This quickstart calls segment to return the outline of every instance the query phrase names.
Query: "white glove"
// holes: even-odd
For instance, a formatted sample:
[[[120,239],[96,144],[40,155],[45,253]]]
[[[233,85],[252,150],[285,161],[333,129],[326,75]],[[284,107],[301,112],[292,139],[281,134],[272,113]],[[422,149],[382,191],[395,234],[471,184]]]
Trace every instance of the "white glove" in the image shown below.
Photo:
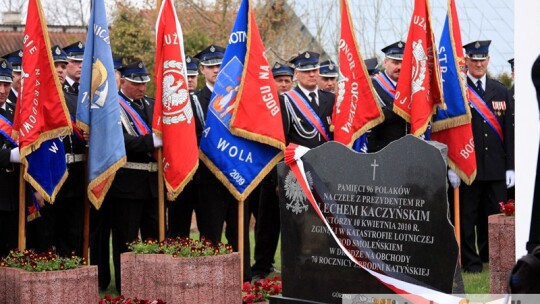
[[[163,146],[163,143],[161,138],[154,133],[152,133],[153,140],[154,146],[154,148],[159,148]]]
[[[507,170],[506,173],[506,184],[507,188],[510,188],[514,186],[515,184],[515,171],[513,170]]]
[[[448,178],[453,188],[457,188],[460,186],[461,180],[459,176],[458,176],[456,172],[451,169],[449,169],[448,172]]]
[[[10,162],[13,163],[19,163],[21,162],[20,158],[20,154],[18,146],[17,148],[15,148],[11,149],[10,154]]]

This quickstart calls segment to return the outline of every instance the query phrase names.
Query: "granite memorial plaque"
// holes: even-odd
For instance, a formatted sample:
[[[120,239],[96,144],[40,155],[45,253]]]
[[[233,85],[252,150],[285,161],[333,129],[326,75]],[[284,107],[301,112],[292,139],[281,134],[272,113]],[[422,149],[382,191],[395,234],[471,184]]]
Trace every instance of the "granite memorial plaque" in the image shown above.
[[[343,294],[386,294],[394,292],[346,255],[346,250],[363,267],[399,280],[451,294],[458,253],[458,249],[453,227],[450,222],[446,188],[446,146],[433,142],[429,143],[412,136],[407,136],[392,143],[379,152],[371,154],[359,154],[336,142],[330,142],[311,150],[302,157],[307,179],[322,215],[326,220],[326,224],[307,199],[292,171],[283,162],[278,165],[281,224],[281,241],[283,297],[270,303],[284,303],[290,298],[294,302],[311,301],[326,303],[341,303]]]

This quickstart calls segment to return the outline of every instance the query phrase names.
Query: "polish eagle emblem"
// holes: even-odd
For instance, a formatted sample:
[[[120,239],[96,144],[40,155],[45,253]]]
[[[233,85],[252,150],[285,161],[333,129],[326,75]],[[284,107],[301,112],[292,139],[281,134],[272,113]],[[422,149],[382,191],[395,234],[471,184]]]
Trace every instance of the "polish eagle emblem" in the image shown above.
[[[164,76],[162,82],[163,93],[162,98],[162,103],[164,108],[163,113],[163,124],[174,124],[186,121],[189,125],[193,118],[193,112],[190,103],[188,102],[189,98],[189,94],[185,77],[183,71],[183,63],[177,61],[172,60],[164,62]]]

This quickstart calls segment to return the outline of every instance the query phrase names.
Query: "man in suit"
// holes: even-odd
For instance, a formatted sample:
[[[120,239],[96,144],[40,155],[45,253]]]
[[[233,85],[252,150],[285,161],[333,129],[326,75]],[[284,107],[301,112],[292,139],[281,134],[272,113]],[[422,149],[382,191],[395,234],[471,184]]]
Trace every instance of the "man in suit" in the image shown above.
[[[167,204],[168,210],[168,220],[167,235],[170,237],[189,237],[192,218],[194,211],[198,201],[198,188],[195,182],[191,181],[185,187],[176,200]],[[201,136],[204,122],[204,113],[195,92],[197,86],[198,66],[199,60],[191,56],[186,56],[186,63],[188,83],[188,89],[190,93],[190,100],[192,109],[194,113],[196,129],[197,139],[199,142]],[[201,161],[198,165],[201,166]]]
[[[319,73],[319,80],[318,85],[321,90],[325,90],[335,94],[335,92],[337,85],[338,69],[336,65],[332,60],[328,59],[329,60],[324,61],[320,64]]]
[[[369,131],[368,136],[368,152],[374,152],[379,151],[391,142],[400,138],[409,133],[410,125],[401,117],[393,112],[393,108],[395,96],[395,92],[401,69],[401,65],[405,46],[405,42],[399,41],[380,49],[385,55],[383,63],[384,71],[376,75],[372,78],[372,82],[385,117],[384,121]]]
[[[507,202],[507,187],[513,187],[515,180],[513,157],[512,126],[512,111],[507,88],[499,82],[487,77],[487,70],[490,59],[489,48],[490,40],[483,41],[475,41],[465,45],[467,71],[467,85],[475,92],[470,97],[473,136],[477,163],[477,174],[473,183],[469,186],[461,183],[456,173],[450,169],[448,173],[451,185],[455,188],[459,186],[462,201],[461,206],[461,264],[465,272],[482,272],[482,262],[488,261],[488,241],[487,220],[488,216],[499,212],[499,202]]]
[[[294,75],[297,80],[298,84],[293,90],[287,93],[280,95],[280,100],[283,117],[284,128],[287,144],[294,143],[310,148],[316,147],[331,139],[330,127],[335,95],[326,91],[320,90],[318,86],[319,68],[319,54],[311,51],[304,51],[289,61],[295,68]],[[306,112],[300,109],[308,109]]]
[[[82,69],[82,64],[84,52],[84,44],[79,41],[76,42],[63,48],[67,55],[68,63],[66,67],[66,77],[64,85],[64,91],[77,95],[79,91],[79,83],[81,75]]]
[[[118,171],[105,200],[104,204],[110,204],[112,214],[113,258],[117,291],[121,292],[120,277],[120,254],[129,250],[127,244],[137,239],[140,231],[140,235],[143,240],[150,238],[158,239],[158,209],[157,198],[158,194],[157,165],[154,155],[155,149],[162,146],[162,140],[151,131],[154,105],[154,100],[145,95],[147,84],[151,79],[142,61],[136,61],[118,68],[121,74],[119,95],[121,118],[127,159],[127,163]]]
[[[12,73],[13,77],[13,81],[11,84],[11,89],[8,98],[6,102],[11,103],[9,104],[15,105],[17,101],[18,97],[18,93],[20,89],[21,80],[22,64],[22,59],[23,53],[22,49],[20,49],[5,55],[1,57],[6,59],[11,65],[13,71]]]
[[[19,169],[20,157],[19,150],[13,138],[5,132],[0,132],[0,190],[2,194],[0,201],[0,257],[7,255],[11,249],[17,248],[18,243],[18,221]],[[11,89],[11,85],[13,80],[11,64],[5,59],[0,59],[0,127],[9,126],[13,122],[14,114],[14,106],[6,102]]]

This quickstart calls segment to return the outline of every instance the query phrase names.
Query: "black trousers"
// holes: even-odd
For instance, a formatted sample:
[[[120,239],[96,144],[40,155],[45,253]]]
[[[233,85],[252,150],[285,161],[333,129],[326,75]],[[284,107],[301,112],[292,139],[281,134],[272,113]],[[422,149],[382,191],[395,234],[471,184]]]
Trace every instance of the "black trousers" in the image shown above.
[[[128,243],[138,239],[139,231],[143,240],[150,238],[156,240],[159,238],[158,215],[158,207],[157,198],[142,199],[111,198],[112,202],[112,222],[113,260],[114,264],[116,289],[121,293],[121,281],[120,258],[120,254],[128,251]]]
[[[469,186],[463,183],[460,185],[460,195],[462,199],[460,204],[461,226],[461,254],[462,266],[465,271],[477,271],[482,269],[482,262],[487,262],[489,258],[488,247],[488,216],[494,214],[499,213],[499,202],[506,202],[507,193],[505,181],[475,181]],[[475,250],[478,246],[478,252]]]
[[[227,189],[220,183],[199,184],[197,185],[198,189],[197,193],[198,201],[195,208],[197,224],[201,237],[211,241],[215,244],[221,241],[221,237],[228,207],[234,199]]]
[[[100,290],[106,290],[109,285],[111,280],[110,265],[110,240],[112,229],[112,202],[105,198],[99,210],[96,209],[92,206],[90,210],[90,238],[89,242],[90,252],[90,265],[98,265],[98,281]]]
[[[276,185],[265,180],[260,186],[260,190],[258,210],[256,217],[255,234],[255,245],[254,254],[255,262],[251,268],[253,275],[266,276],[272,271],[274,261],[274,257],[276,252],[279,239],[280,229],[279,199],[276,192]]]
[[[18,210],[8,211],[0,210],[0,257],[3,257],[9,254],[10,250],[18,248]]]
[[[82,256],[83,237],[84,196],[76,197],[61,197],[56,199],[53,205],[46,202],[44,207],[40,211],[40,217],[28,223],[27,240],[27,248],[31,248],[39,252],[44,252],[54,247],[58,255],[63,256],[71,256],[73,252],[76,256]]]
[[[189,237],[192,217],[194,211],[198,201],[198,187],[193,181],[188,183],[176,199],[177,200],[171,202],[167,201],[168,218],[167,233],[167,237]]]
[[[54,246],[54,225],[55,213],[54,206],[48,203],[44,203],[46,204],[41,208],[39,212],[40,216],[36,218],[31,221],[26,223],[26,248],[31,249],[39,253],[41,252],[45,252],[50,249]]]

